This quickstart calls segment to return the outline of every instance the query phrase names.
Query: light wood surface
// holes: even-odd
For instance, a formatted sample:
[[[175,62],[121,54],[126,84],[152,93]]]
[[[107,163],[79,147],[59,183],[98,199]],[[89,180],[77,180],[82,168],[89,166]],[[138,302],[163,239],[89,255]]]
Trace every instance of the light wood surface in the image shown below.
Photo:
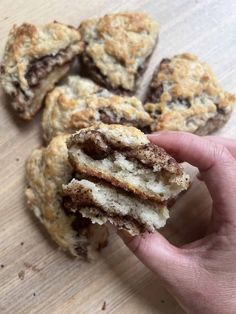
[[[24,122],[16,118],[1,93],[0,98],[0,176],[1,180],[0,201],[0,266],[0,288],[0,313],[125,313],[171,313],[183,313],[179,306],[158,281],[124,246],[115,234],[111,235],[109,245],[103,252],[97,262],[90,264],[75,260],[58,250],[56,245],[45,234],[44,229],[26,208],[24,196],[25,178],[25,160],[33,148],[41,144],[40,123],[42,111],[31,123]],[[19,24],[23,22],[41,23],[56,20],[69,24],[77,25],[83,19],[104,14],[108,12],[130,10],[145,11],[158,20],[161,25],[160,41],[145,76],[139,96],[141,95],[156,64],[164,57],[186,51],[194,53],[204,60],[211,64],[221,83],[227,91],[236,92],[236,2],[232,0],[157,0],[124,0],[82,0],[78,1],[58,0],[0,0],[0,50],[2,54],[9,29],[15,23]],[[172,218],[163,232],[170,241],[178,244],[187,242],[198,237],[203,231],[210,213],[211,201],[203,184],[194,179],[192,189],[179,200],[171,214]],[[229,137],[236,137],[236,112],[219,134]],[[106,309],[102,312],[103,302],[106,302]]]

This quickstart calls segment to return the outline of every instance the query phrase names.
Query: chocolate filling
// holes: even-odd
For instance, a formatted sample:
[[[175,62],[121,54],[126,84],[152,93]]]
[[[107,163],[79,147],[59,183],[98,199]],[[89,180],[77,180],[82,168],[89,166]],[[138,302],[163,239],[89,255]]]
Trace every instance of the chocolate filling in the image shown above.
[[[139,121],[135,120],[127,119],[123,117],[118,117],[111,109],[105,108],[101,108],[100,110],[99,108],[100,121],[106,124],[120,124],[136,126],[138,128],[143,130],[143,129],[147,131],[146,133],[150,132],[150,126],[146,125],[143,124],[145,123],[139,123]]]
[[[81,71],[81,75],[89,78],[96,82],[96,83],[101,85],[116,94],[121,95],[132,95],[134,91],[130,91],[125,89],[121,87],[113,87],[110,82],[108,78],[104,75],[96,65],[92,59],[93,58],[89,57],[85,52],[80,56]]]
[[[164,85],[160,84],[156,86],[150,86],[150,87],[147,98],[146,97],[146,102],[151,102],[153,103],[160,102],[160,98],[163,92],[164,91],[163,86]]]
[[[85,153],[89,156],[96,160],[100,160],[106,158],[112,151],[112,150],[108,144],[108,143],[105,137],[102,133],[95,131],[91,131],[91,136],[84,141],[82,145],[82,148]]]
[[[167,66],[171,61],[170,59],[166,58],[164,58],[160,63],[157,70],[155,72],[153,76],[153,78],[147,93],[145,103],[150,102],[155,103],[160,102],[160,100],[161,96],[164,91],[163,85],[161,82],[155,81],[155,77],[156,77],[158,72],[161,71],[163,71],[165,68],[169,70],[167,71],[170,71]]]
[[[148,168],[153,168],[157,165],[167,171],[173,173],[180,174],[181,170],[179,167],[178,163],[161,148],[151,143],[150,143],[132,148],[124,146],[118,146],[111,143],[106,139],[105,135],[98,131],[93,130],[86,133],[86,137],[82,143],[80,141],[80,134],[73,136],[72,141],[68,145],[69,149],[71,145],[78,144],[83,151],[94,160],[101,160],[108,157],[114,158],[114,153],[117,151],[123,154],[127,159],[132,160],[136,160]]]
[[[83,208],[88,207],[93,215],[97,218],[102,217],[108,217],[114,219],[117,224],[117,226],[121,227],[125,229],[130,229],[126,226],[125,221],[126,221],[138,228],[141,232],[145,232],[145,226],[141,223],[136,220],[130,215],[120,216],[110,212],[104,211],[102,207],[98,207],[94,202],[87,197],[81,190],[77,192],[76,190],[72,190],[70,196],[70,191],[68,191],[68,195],[66,195],[62,198],[66,201],[66,210],[69,211],[73,208],[73,213],[71,212],[72,215],[76,215],[75,219],[72,223],[72,227],[79,235],[83,229],[88,227],[91,222],[89,218],[84,218],[79,211],[79,210]],[[77,253],[82,253],[80,251]],[[81,249],[81,247],[78,248]]]
[[[53,68],[57,66],[61,66],[71,61],[70,47],[66,47],[68,48],[62,49],[56,54],[54,55],[49,55],[42,57],[41,58],[32,60],[29,65],[28,70],[25,76],[27,80],[30,87],[34,87],[38,85],[40,80],[44,78],[51,72]]]
[[[120,228],[128,230],[130,230],[130,227],[138,229],[140,233],[142,233],[146,231],[145,225],[140,222],[132,217],[133,216],[127,215],[121,216],[114,213],[109,212],[105,211],[101,208],[95,207],[91,207],[90,209],[92,214],[97,218],[107,217],[113,219],[114,219],[115,225]],[[127,223],[129,224],[127,227]],[[90,206],[85,206],[88,207]]]

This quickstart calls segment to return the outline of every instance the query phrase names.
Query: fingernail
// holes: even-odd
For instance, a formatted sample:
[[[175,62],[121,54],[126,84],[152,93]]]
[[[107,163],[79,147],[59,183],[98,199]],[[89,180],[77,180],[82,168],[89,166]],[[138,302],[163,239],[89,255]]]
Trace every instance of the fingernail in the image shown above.
[[[161,131],[159,132],[154,132],[150,134],[147,134],[148,138],[149,137],[155,136],[155,137],[159,136],[164,132]]]

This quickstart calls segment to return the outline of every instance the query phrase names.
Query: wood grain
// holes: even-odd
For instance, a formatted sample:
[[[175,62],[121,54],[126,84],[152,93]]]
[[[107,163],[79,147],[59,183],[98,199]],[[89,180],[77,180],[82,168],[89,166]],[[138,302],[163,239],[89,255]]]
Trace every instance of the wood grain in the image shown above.
[[[40,123],[42,111],[30,124],[17,119],[8,105],[3,94],[1,93],[0,120],[0,176],[1,180],[0,203],[0,279],[0,313],[102,313],[178,313],[183,313],[179,306],[154,277],[124,246],[114,233],[110,238],[110,244],[103,252],[97,262],[89,264],[72,259],[58,249],[45,233],[43,228],[26,208],[24,196],[25,176],[25,160],[34,147],[41,145]],[[0,0],[0,50],[3,50],[9,30],[14,23],[19,24],[26,21],[36,23],[42,23],[54,20],[76,25],[83,19],[116,11],[133,10],[146,11],[161,23],[160,43],[151,60],[150,65],[145,75],[139,95],[143,93],[154,68],[161,58],[185,51],[192,52],[211,64],[224,88],[232,92],[236,92],[236,2],[232,0],[167,0],[151,1],[125,0],[101,0],[97,1],[87,0],[74,1],[40,0],[36,1],[24,0]],[[170,241],[177,244],[184,243],[197,238],[203,231],[210,214],[211,201],[204,185],[195,179],[191,190],[179,200],[171,214],[172,218],[163,232]],[[235,111],[229,123],[218,133],[228,137],[236,138],[236,116]],[[18,274],[24,270],[24,280],[19,279]],[[107,308],[102,312],[104,300]]]

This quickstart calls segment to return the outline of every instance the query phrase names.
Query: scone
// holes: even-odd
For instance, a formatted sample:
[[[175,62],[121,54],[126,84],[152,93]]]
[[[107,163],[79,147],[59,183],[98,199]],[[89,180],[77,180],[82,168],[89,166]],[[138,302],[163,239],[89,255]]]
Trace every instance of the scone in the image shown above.
[[[42,124],[44,137],[47,142],[58,133],[72,133],[82,128],[88,127],[100,121],[109,124],[119,124],[132,125],[143,130],[149,130],[152,122],[150,115],[145,111],[142,104],[137,98],[133,97],[119,96],[113,94],[89,80],[76,76],[70,76],[67,80],[66,84],[55,88],[46,98],[46,106],[44,111]]]
[[[62,248],[69,251],[72,255],[77,256],[92,258],[96,250],[105,246],[107,242],[107,231],[105,226],[100,226],[96,224],[92,224],[88,219],[83,218],[79,212],[74,214],[68,211],[64,204],[66,201],[61,194],[63,184],[67,184],[73,177],[73,171],[68,161],[68,154],[66,144],[67,135],[61,135],[54,138],[46,148],[35,149],[32,153],[27,162],[27,175],[28,187],[26,191],[27,201],[28,205],[43,224],[51,236],[57,243]]]
[[[132,235],[137,235],[147,231],[152,232],[164,226],[169,215],[168,211],[165,204],[159,204],[155,202],[145,201],[137,197],[103,182],[94,182],[89,179],[78,180],[74,179],[68,185],[64,185],[63,190],[64,194],[67,198],[67,205],[72,212],[80,212],[85,217],[91,219],[92,222],[102,224],[109,222],[116,226],[119,229],[124,229]]]
[[[136,128],[120,125],[109,125],[100,123],[100,124],[81,130],[74,134],[68,139],[67,143],[69,154],[69,159],[74,170],[79,173],[105,180],[113,185],[138,195],[140,198],[152,200],[159,202],[167,201],[176,197],[182,191],[188,188],[189,184],[189,177],[178,163],[161,148],[155,145],[151,144],[145,134]]]
[[[54,87],[55,83],[59,81],[68,71],[71,63],[76,55],[82,53],[83,45],[79,31],[73,27],[54,22],[41,26],[37,26],[30,24],[23,24],[19,27],[15,26],[11,29],[5,49],[3,59],[1,66],[1,83],[6,93],[10,95],[13,107],[20,117],[28,120],[32,118],[41,106],[45,95],[49,91]]]
[[[144,13],[134,13],[125,13],[109,14],[98,19],[94,19],[83,21],[79,28],[83,39],[85,43],[85,49],[81,57],[81,61],[84,74],[91,77],[100,84],[118,93],[134,93],[137,87],[137,82],[139,78],[145,70],[149,58],[155,47],[158,35],[158,24]]]
[[[206,63],[202,62],[195,56],[188,53],[175,56],[171,59],[163,59],[153,76],[147,96],[145,108],[155,120],[152,126],[152,131],[166,130],[183,131],[195,133],[199,135],[204,135],[212,132],[223,126],[229,118],[232,111],[232,105],[236,100],[235,96],[223,90],[220,86],[210,67]]]

